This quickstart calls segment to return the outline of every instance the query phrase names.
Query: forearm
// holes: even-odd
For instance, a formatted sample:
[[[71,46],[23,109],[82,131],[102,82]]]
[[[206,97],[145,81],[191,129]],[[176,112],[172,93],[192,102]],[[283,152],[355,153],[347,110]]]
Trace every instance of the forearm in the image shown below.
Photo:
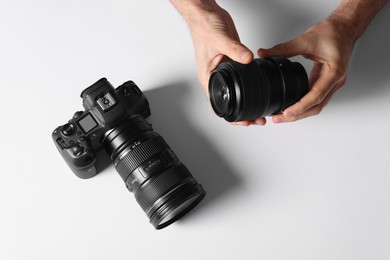
[[[345,24],[346,22],[354,34],[355,40],[359,38],[363,33],[369,24],[375,16],[389,0],[342,0],[336,10],[331,14],[330,18],[337,19],[341,19]]]
[[[170,1],[176,8],[189,24],[197,20],[197,18],[200,18],[204,12],[209,12],[214,10],[216,6],[218,6],[215,0],[170,0]]]

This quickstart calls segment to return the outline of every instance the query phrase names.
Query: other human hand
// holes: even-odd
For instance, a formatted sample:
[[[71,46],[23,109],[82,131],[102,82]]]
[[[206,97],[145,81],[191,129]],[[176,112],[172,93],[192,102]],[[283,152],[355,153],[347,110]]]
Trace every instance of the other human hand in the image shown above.
[[[291,122],[311,116],[318,115],[331,99],[334,94],[345,84],[346,80],[348,63],[357,37],[351,25],[340,17],[334,16],[330,17],[312,26],[304,33],[293,40],[279,44],[269,49],[259,49],[258,53],[260,57],[278,56],[289,57],[300,55],[314,62],[309,81],[310,86],[310,90],[300,101],[286,109],[283,113],[272,117],[273,122],[277,123],[286,122]]]
[[[241,42],[234,23],[229,13],[218,5],[213,1],[209,1],[199,6],[191,8],[191,12],[185,13],[186,9],[182,7],[183,13],[182,14],[186,19],[189,26],[195,50],[195,54],[198,68],[198,79],[207,96],[208,96],[208,81],[213,70],[222,62],[229,59],[236,61],[240,63],[247,64],[253,61],[253,53],[244,45]],[[265,125],[265,118],[260,118],[254,121],[245,121],[232,123],[238,125],[247,126],[251,124]]]

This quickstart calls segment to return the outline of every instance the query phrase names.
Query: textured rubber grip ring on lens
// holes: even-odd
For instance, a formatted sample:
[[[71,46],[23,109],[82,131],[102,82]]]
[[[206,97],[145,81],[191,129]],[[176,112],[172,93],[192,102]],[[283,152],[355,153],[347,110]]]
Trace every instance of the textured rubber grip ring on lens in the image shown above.
[[[160,198],[173,188],[185,182],[189,179],[193,179],[191,174],[183,164],[180,164],[175,167],[171,168],[167,170],[161,174],[149,180],[143,184],[137,192],[135,192],[135,196],[139,204],[143,209],[146,212],[149,207],[153,206],[154,202]]]
[[[126,180],[127,176],[132,172],[144,162],[156,154],[170,147],[168,145],[165,141],[161,136],[156,136],[158,137],[148,139],[148,140],[141,144],[133,150],[126,150],[119,155],[119,159],[116,160],[116,169],[123,179]]]
[[[242,71],[240,71],[242,84],[241,91],[242,89],[242,101],[243,103],[241,116],[241,120],[254,120],[258,118],[265,111],[268,96],[267,89],[267,82],[263,73],[256,63],[252,63],[247,65],[244,65]]]

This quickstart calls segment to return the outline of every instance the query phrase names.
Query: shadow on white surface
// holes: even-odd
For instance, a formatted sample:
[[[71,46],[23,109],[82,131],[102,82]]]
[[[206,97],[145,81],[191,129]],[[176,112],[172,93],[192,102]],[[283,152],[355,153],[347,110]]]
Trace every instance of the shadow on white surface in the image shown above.
[[[351,60],[349,72],[349,78],[345,90],[341,91],[337,100],[344,101],[353,101],[357,99],[366,99],[366,98],[382,96],[384,93],[384,89],[389,87],[387,83],[390,79],[389,61],[390,57],[389,49],[390,43],[390,36],[388,26],[390,23],[390,5],[386,5],[374,19],[355,46],[354,54]]]
[[[190,99],[188,91],[191,86],[187,83],[183,82],[179,82],[144,92],[150,104],[152,115],[149,121],[152,123],[155,131],[163,136],[163,137],[190,171],[197,180],[203,187],[207,193],[205,198],[200,204],[197,209],[205,207],[234,189],[238,188],[243,183],[239,177],[232,169],[229,164],[218,152],[207,139],[193,124],[185,112],[192,107],[187,103]]]
[[[268,1],[247,0],[243,1],[233,1],[226,4],[226,9],[231,15],[237,27],[238,32],[244,44],[251,48],[257,58],[257,48],[269,48],[283,41],[289,40],[297,36],[306,30],[311,25],[319,20],[318,13],[312,11],[310,6],[303,6],[295,1],[291,2],[270,0]],[[225,7],[225,3],[222,7]]]
[[[254,34],[256,34],[256,27],[265,27],[268,35],[258,34],[258,42],[263,42],[265,37],[273,45],[278,44],[281,39],[285,41],[297,36],[305,31],[314,21],[318,21],[319,17],[315,13],[311,12],[304,8],[296,2],[290,3],[283,1],[267,0],[269,1],[247,0],[242,6],[245,10],[246,13],[255,12],[267,15],[266,20],[266,25],[264,22],[264,18],[259,15],[252,15],[253,19],[256,19],[256,24],[253,24],[252,29]],[[261,46],[264,47],[272,47],[270,46]]]

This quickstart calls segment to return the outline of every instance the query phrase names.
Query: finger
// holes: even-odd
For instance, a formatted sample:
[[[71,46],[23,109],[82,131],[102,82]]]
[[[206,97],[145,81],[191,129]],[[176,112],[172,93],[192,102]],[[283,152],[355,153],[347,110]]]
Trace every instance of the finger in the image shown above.
[[[323,102],[317,105],[312,107],[308,110],[301,114],[294,116],[286,116],[282,114],[273,116],[272,119],[274,123],[294,122],[295,121],[312,116],[320,114],[320,113],[323,109],[329,102],[334,95],[340,88],[336,85],[338,85],[337,83],[332,89],[327,96],[323,101]]]
[[[210,72],[207,70],[200,68],[198,70],[198,79],[202,87],[207,96],[207,98],[209,98],[208,83],[210,76],[211,72]]]
[[[252,123],[249,121],[241,121],[239,122],[231,122],[231,124],[239,126],[246,126],[246,127],[250,125]]]
[[[260,125],[264,126],[266,124],[266,120],[263,116],[262,118],[259,118],[255,120],[247,121],[232,122],[230,123],[234,125],[245,126],[256,125]]]
[[[330,71],[328,72],[323,72],[328,69],[323,68],[321,73],[319,77],[312,87],[310,91],[299,101],[285,110],[282,115],[289,116],[296,116],[302,114],[314,106],[321,104],[323,101],[332,90],[336,84],[336,79],[335,81],[336,76],[335,72]]]
[[[265,125],[266,124],[266,120],[263,116],[262,118],[259,118],[253,121],[253,124],[260,125]]]
[[[279,115],[272,117],[273,122],[275,123],[279,123],[294,122],[298,120],[312,116],[317,115],[322,111],[322,107],[318,106],[313,107],[305,112],[301,114],[294,116],[289,116]]]
[[[230,38],[226,38],[221,40],[223,41],[218,45],[219,47],[218,51],[222,54],[226,55],[227,56],[231,59],[235,61],[243,64],[247,64],[251,62],[253,60],[254,56],[252,52],[245,46],[239,42],[237,41],[231,40]]]
[[[258,55],[263,58],[274,56],[290,57],[300,55],[304,55],[307,51],[307,47],[304,40],[300,37],[299,37],[290,41],[279,44],[274,46],[274,47],[267,49],[260,48],[258,51]]]

